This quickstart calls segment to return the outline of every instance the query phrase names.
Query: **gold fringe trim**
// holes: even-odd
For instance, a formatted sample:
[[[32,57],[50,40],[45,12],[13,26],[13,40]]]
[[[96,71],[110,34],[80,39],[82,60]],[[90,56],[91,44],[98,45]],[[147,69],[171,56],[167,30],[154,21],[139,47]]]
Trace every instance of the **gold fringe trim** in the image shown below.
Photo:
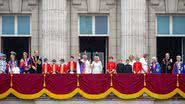
[[[106,92],[98,94],[89,94],[78,88],[77,88],[73,91],[71,93],[65,94],[55,94],[48,90],[44,88],[40,91],[38,93],[32,94],[23,94],[18,92],[12,88],[9,89],[9,90],[1,94],[0,95],[0,99],[2,99],[6,98],[9,94],[13,94],[14,95],[18,98],[22,99],[26,99],[29,100],[38,98],[44,94],[48,95],[50,98],[62,100],[67,99],[69,99],[76,95],[78,93],[84,97],[84,98],[94,100],[101,99],[105,98],[111,93],[115,94],[116,96],[122,99],[134,99],[139,97],[145,93],[151,97],[157,99],[167,99],[171,98],[175,95],[178,94],[185,98],[185,93],[178,88],[177,88],[171,92],[166,94],[160,94],[154,93],[149,90],[146,88],[141,89],[141,90],[136,93],[130,94],[125,94],[121,93],[115,89],[113,88],[109,88]]]

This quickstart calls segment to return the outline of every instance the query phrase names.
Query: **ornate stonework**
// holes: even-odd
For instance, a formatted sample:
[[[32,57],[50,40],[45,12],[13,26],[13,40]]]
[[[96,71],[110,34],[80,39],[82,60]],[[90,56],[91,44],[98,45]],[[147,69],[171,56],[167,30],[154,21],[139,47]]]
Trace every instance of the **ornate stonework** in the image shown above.
[[[158,11],[163,12],[165,11],[165,0],[150,0],[150,5],[154,10],[160,12]]]
[[[72,0],[72,4],[73,8],[77,9],[79,11],[87,11],[89,13],[100,13],[102,11],[109,11],[113,8],[114,8],[116,4],[116,0]]]
[[[31,12],[38,4],[38,0],[0,0],[0,12],[9,13],[18,13],[27,12]]]
[[[185,0],[178,0],[178,4],[177,9],[179,11],[185,11]]]
[[[184,12],[185,14],[185,0],[150,0],[150,5],[156,12],[167,13],[183,13]]]

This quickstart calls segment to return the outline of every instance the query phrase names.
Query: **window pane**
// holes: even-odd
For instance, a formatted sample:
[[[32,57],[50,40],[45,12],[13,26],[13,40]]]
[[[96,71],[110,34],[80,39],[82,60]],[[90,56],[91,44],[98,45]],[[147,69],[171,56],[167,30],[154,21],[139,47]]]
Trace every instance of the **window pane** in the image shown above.
[[[80,34],[92,34],[92,16],[80,16]]]
[[[30,34],[30,16],[18,16],[18,34]]]
[[[169,16],[157,16],[157,34],[169,34],[169,25],[170,27],[169,22]]]
[[[173,34],[185,34],[185,16],[173,16]]]
[[[95,19],[95,33],[98,34],[107,34],[108,30],[108,25],[107,16],[96,16]]]
[[[2,34],[14,34],[14,16],[2,16]]]

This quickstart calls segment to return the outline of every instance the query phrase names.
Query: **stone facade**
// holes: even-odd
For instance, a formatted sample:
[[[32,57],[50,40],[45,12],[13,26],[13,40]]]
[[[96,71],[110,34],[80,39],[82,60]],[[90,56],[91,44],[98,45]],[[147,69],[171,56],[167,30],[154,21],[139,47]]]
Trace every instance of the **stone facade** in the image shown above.
[[[0,0],[0,15],[4,15],[5,13],[5,15],[10,14],[12,15],[13,14],[17,15],[22,14],[29,14],[27,15],[31,14],[31,42],[30,47],[31,45],[31,50],[39,50],[40,46],[39,43],[40,39],[39,30],[39,17],[38,19],[39,15],[39,1],[37,0]],[[0,36],[3,36],[1,35],[0,35]],[[0,43],[1,45],[1,41]],[[1,34],[3,33],[0,33]]]
[[[61,57],[66,58],[68,56],[68,52],[67,43],[68,43],[67,38],[68,40],[67,36],[69,36],[67,26],[68,28],[67,19],[68,18],[67,11],[67,1],[65,0],[43,0],[39,2],[41,3],[40,7],[40,14],[39,19],[41,23],[40,26],[41,43],[39,44],[43,45],[39,48],[41,48],[41,53],[46,57],[51,60],[53,58],[58,60],[62,58]],[[59,57],[57,56],[61,56]]]
[[[146,19],[147,11],[146,0],[123,0],[121,3],[121,40],[121,52],[122,57],[126,58],[131,54],[138,56],[142,56],[144,53],[148,53],[148,49],[147,49],[148,44],[147,23],[147,17]]]
[[[79,32],[78,28],[79,16],[80,14],[95,15],[108,15],[109,19],[109,24],[108,45],[108,55],[117,58],[121,57],[125,59],[131,54],[141,56],[145,53],[149,53],[150,56],[156,56],[156,14],[181,14],[185,13],[185,0],[0,0],[0,14],[30,14],[31,16],[31,53],[33,53],[33,50],[39,50],[43,56],[48,57],[50,61],[53,58],[57,59],[63,58],[68,59],[68,56],[72,55],[76,56],[79,51]]]
[[[121,23],[119,22],[121,21],[117,22],[117,4],[116,0],[76,0],[72,0],[71,9],[71,37],[69,42],[71,43],[70,50],[70,51],[72,55],[76,55],[79,50],[79,41],[78,22],[79,14],[96,15],[108,15],[109,17],[109,47],[108,45],[109,52],[108,54],[116,57],[120,52],[119,48],[120,46],[118,42],[117,44],[118,36],[117,31],[119,31],[117,28],[117,23]],[[113,50],[115,51],[112,51]]]
[[[157,54],[156,52],[157,48],[156,31],[157,30],[156,27],[156,16],[162,14],[170,14],[174,15],[178,14],[183,15],[185,14],[185,0],[149,0],[147,1],[148,15],[148,23],[147,21],[148,27],[148,52],[150,55],[151,56],[156,56]]]

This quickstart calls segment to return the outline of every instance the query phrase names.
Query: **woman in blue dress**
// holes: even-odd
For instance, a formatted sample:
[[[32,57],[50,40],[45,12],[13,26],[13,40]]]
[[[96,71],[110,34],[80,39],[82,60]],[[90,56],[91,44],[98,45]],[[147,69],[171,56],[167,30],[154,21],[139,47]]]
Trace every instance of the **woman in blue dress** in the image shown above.
[[[152,57],[152,61],[150,65],[150,73],[159,74],[161,73],[161,69],[160,65],[157,61],[157,58],[156,57]]]
[[[173,72],[175,74],[183,74],[184,72],[184,65],[182,61],[181,60],[181,56],[179,54],[177,57],[176,55],[176,60],[177,60],[174,64],[173,69],[174,67]]]

